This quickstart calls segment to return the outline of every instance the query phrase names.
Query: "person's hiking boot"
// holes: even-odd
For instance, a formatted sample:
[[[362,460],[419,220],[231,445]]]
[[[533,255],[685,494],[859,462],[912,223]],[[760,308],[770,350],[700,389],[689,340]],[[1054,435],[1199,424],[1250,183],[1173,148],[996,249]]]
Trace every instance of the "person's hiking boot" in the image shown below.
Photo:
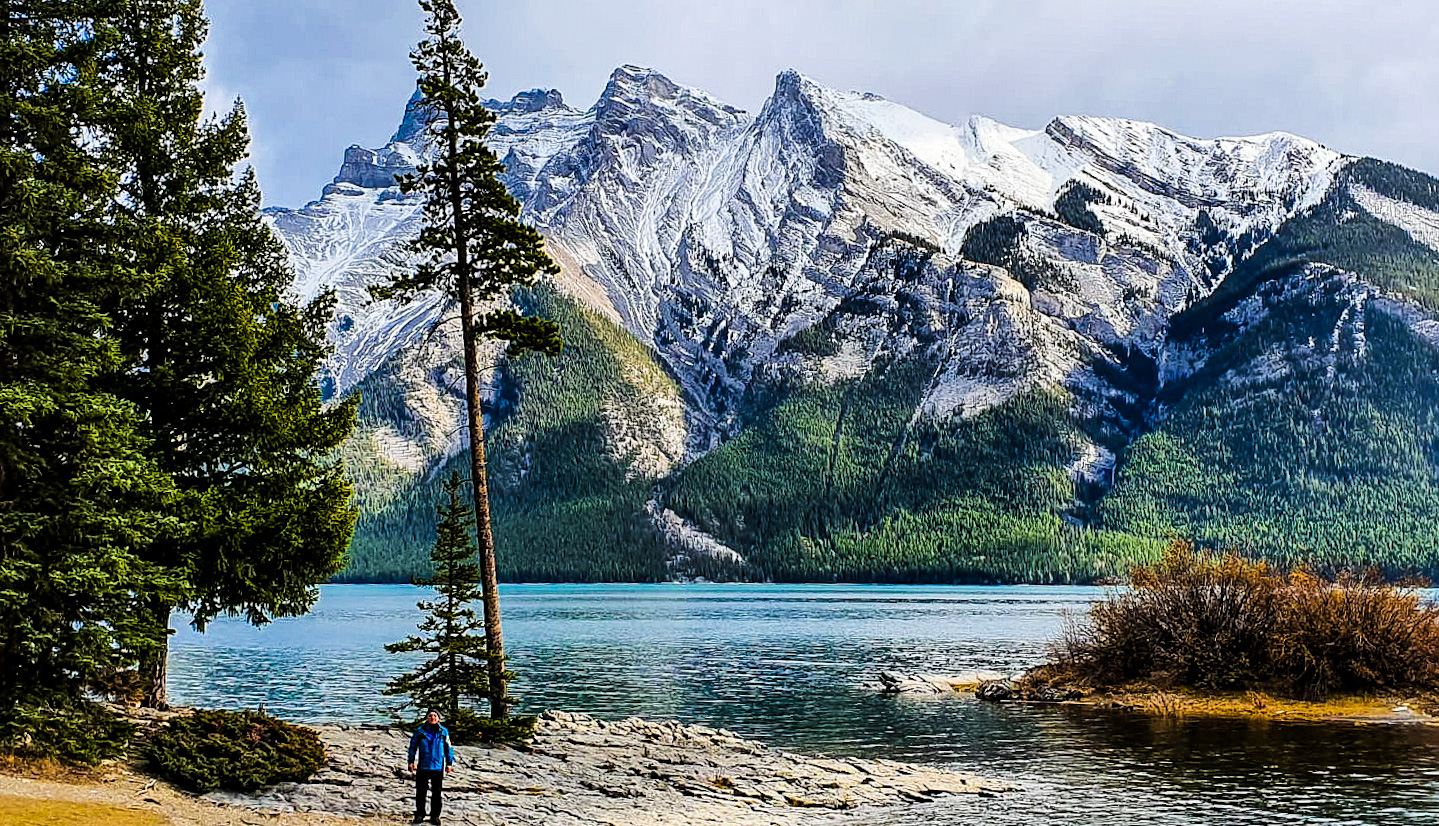
[[[412,820],[412,824],[420,824],[424,822],[425,818],[423,814],[416,814]]]

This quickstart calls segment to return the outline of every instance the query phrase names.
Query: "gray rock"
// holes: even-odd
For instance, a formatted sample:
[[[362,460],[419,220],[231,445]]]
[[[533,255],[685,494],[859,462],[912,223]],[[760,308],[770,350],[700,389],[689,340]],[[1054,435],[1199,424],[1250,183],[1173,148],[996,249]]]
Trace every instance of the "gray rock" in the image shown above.
[[[815,758],[771,749],[721,730],[636,719],[608,723],[582,714],[547,712],[539,719],[534,740],[522,748],[457,746],[457,766],[446,782],[446,817],[453,822],[567,826],[608,822],[642,826],[718,823],[747,826],[845,822],[854,808],[905,805],[942,795],[1003,791],[1003,784],[936,768],[885,761]],[[215,802],[263,811],[309,811],[349,817],[404,817],[411,806],[412,778],[405,765],[405,738],[392,730],[321,725],[330,765],[309,783],[280,785],[253,795],[218,793],[206,796]]]
[[[1078,700],[1083,696],[1083,692],[1078,689],[1067,687],[1044,686],[1029,693],[1024,699],[1039,702],[1064,702]]]
[[[985,670],[978,670],[949,675],[923,673],[909,674],[885,671],[880,673],[881,690],[886,693],[941,695],[974,690],[986,682],[1005,679],[1004,675],[997,672]]]
[[[993,702],[1001,702],[1016,699],[1016,692],[1015,685],[1007,680],[994,680],[982,684],[976,692],[976,696],[982,700]]]

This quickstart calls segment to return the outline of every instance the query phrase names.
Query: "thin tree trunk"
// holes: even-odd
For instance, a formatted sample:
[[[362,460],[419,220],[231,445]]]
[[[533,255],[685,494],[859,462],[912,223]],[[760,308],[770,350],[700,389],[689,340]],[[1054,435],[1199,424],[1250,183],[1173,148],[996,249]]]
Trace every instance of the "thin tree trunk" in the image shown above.
[[[485,625],[490,707],[492,719],[505,719],[508,715],[507,694],[504,673],[503,646],[496,566],[487,483],[484,430],[480,397],[477,346],[472,311],[473,300],[467,279],[461,277],[459,286],[466,379],[466,391],[470,445],[472,488],[479,550],[481,590]]]
[[[149,609],[153,614],[153,618],[164,631],[157,646],[141,656],[138,666],[138,673],[142,687],[141,706],[148,709],[169,710],[167,692],[169,624],[172,609],[169,604],[162,601],[152,603]]]

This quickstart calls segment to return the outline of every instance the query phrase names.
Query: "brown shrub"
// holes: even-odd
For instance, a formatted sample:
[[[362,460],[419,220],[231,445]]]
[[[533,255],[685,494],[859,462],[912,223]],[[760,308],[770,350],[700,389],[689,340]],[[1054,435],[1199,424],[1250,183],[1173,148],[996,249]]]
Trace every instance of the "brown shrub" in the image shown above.
[[[1101,685],[1122,685],[1137,681],[1205,688],[1272,687],[1287,693],[1315,697],[1332,692],[1377,689],[1439,689],[1439,608],[1423,602],[1412,587],[1390,585],[1373,576],[1344,575],[1328,580],[1303,571],[1286,575],[1263,562],[1197,551],[1190,542],[1174,542],[1156,566],[1136,568],[1131,574],[1132,587],[1094,605],[1087,620],[1070,626],[1058,647],[1059,665],[1076,677]]]
[[[1301,571],[1290,576],[1270,646],[1272,677],[1287,683],[1294,692],[1317,698],[1336,691],[1427,689],[1439,688],[1439,607],[1424,602],[1412,588],[1391,586],[1373,575],[1361,576],[1346,574],[1331,582]]]
[[[1136,567],[1131,573],[1133,589],[1112,593],[1107,600],[1093,605],[1087,622],[1071,626],[1061,647],[1072,668],[1102,684],[1121,684],[1137,680],[1220,689],[1257,680],[1261,672],[1283,582],[1268,565],[1230,555],[1218,558],[1196,552],[1191,544],[1177,541],[1166,550],[1161,561],[1153,567]]]

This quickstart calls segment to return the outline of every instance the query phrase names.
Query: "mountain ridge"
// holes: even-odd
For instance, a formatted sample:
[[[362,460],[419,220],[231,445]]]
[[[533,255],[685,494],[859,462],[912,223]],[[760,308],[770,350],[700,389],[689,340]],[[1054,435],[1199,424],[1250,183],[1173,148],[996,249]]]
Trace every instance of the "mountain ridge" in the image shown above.
[[[1249,317],[1225,329],[1240,336],[1274,308],[1263,295],[1307,294],[1284,313],[1328,313],[1330,292],[1299,289],[1312,276],[1282,262],[1297,254],[1319,264],[1333,251],[1310,239],[1331,223],[1359,239],[1336,265],[1370,286],[1377,298],[1344,318],[1384,311],[1404,328],[1434,338],[1427,276],[1439,226],[1427,175],[1393,173],[1288,133],[1197,140],[1139,121],[1060,115],[1038,130],[1016,129],[979,116],[950,126],[872,94],[829,90],[791,69],[778,75],[774,93],[753,116],[641,66],[616,69],[594,106],[580,113],[555,90],[529,90],[490,105],[499,117],[490,141],[506,166],[505,180],[563,268],[554,302],[577,302],[597,314],[584,325],[620,324],[672,381],[683,424],[658,424],[653,414],[608,414],[593,421],[609,456],[622,477],[654,485],[642,508],[673,576],[795,576],[805,566],[779,561],[800,540],[835,554],[839,537],[922,514],[1019,502],[1050,552],[1090,554],[1079,578],[1114,575],[1132,558],[1103,552],[1111,524],[1136,537],[1130,555],[1152,553],[1157,526],[1101,506],[1112,485],[1135,491],[1124,468],[1132,445],[1164,426],[1178,394],[1227,343],[1172,336],[1215,306],[1210,326],[1247,300]],[[382,149],[349,148],[336,179],[304,208],[266,210],[295,260],[300,294],[333,287],[341,299],[325,381],[340,396],[422,346],[442,308],[436,296],[402,308],[368,300],[363,289],[390,268],[408,265],[400,243],[418,227],[419,203],[380,183],[424,157],[426,115],[413,97],[392,140]],[[691,481],[707,473],[715,485],[781,485],[782,471],[761,479],[745,471],[782,455],[809,469],[807,438],[823,461],[830,492],[848,472],[857,488],[884,491],[906,467],[912,483],[947,489],[927,467],[951,443],[1021,462],[1058,486],[1040,498],[1011,497],[1019,478],[979,480],[944,501],[911,491],[878,497],[875,514],[811,512],[756,534],[757,511],[716,503]],[[989,431],[982,449],[968,421],[1007,406],[1052,418],[1057,447],[1034,454],[1001,450]],[[386,451],[427,456],[409,484],[421,485],[464,444],[423,439],[353,452],[355,462],[387,462]],[[866,424],[892,435],[853,431],[856,399],[883,397],[877,376],[915,375],[902,406]],[[616,399],[640,352],[628,352],[596,393]],[[487,378],[490,397],[519,393],[515,405],[546,403],[506,384],[502,368]],[[849,438],[889,458],[844,470]],[[951,519],[937,543],[983,556]],[[781,424],[791,443],[752,448],[750,435]],[[422,396],[444,395],[436,381],[412,370],[406,386]],[[983,571],[983,564],[946,564],[945,571]],[[639,455],[674,459],[640,469]],[[486,411],[491,427],[505,431],[506,418]],[[1300,286],[1265,293],[1274,279]],[[767,499],[780,513],[804,507]]]

